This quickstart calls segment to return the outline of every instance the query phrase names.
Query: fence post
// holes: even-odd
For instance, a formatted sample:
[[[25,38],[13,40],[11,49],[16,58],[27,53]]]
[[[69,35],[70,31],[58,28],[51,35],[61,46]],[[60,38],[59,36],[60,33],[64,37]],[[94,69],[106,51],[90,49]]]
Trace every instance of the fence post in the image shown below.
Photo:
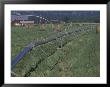
[[[60,41],[61,39],[61,44],[60,48],[62,49],[63,45],[62,41],[63,39],[61,36]]]

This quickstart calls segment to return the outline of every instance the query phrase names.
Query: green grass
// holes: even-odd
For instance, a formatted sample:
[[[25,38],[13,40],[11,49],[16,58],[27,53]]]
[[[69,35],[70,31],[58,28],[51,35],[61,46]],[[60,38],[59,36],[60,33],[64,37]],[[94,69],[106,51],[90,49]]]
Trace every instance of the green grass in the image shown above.
[[[96,34],[94,28],[94,30],[90,32],[85,34],[81,34],[76,38],[71,37],[73,36],[69,36],[67,37],[63,40],[67,42],[66,43],[63,47],[62,49],[56,49],[59,47],[55,44],[57,43],[51,42],[50,43],[40,46],[36,47],[23,58],[16,66],[12,71],[16,73],[18,77],[19,76],[22,76],[41,77],[39,76],[44,77],[42,76],[49,77],[96,77],[100,76],[100,33]],[[39,30],[39,26],[37,26],[33,29],[20,29],[22,28],[16,29],[18,28],[13,27],[11,33],[12,31],[12,59],[15,58],[16,55],[29,43],[35,39],[38,39],[45,38],[52,35],[57,34],[52,30],[50,25],[47,25],[45,31],[41,31]],[[73,26],[69,29],[75,29],[79,27]],[[85,26],[82,26],[82,28],[85,28]],[[68,29],[67,31],[69,31]],[[89,27],[88,28],[89,30]]]

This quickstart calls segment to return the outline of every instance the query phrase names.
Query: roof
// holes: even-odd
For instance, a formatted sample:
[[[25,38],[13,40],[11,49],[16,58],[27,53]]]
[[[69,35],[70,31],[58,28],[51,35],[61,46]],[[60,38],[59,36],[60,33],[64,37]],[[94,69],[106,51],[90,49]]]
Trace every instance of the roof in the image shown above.
[[[51,20],[52,23],[60,23],[60,21],[58,20]]]
[[[24,15],[18,15],[20,16],[16,15],[11,15],[11,21],[18,20],[28,20],[28,16]]]

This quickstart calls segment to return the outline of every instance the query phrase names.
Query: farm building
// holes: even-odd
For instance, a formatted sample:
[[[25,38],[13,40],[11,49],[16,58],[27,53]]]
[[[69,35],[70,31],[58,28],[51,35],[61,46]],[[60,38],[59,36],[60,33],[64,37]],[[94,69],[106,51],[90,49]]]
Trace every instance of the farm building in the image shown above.
[[[35,23],[35,21],[36,19],[39,20],[36,18],[35,20],[34,16],[30,16],[22,15],[12,15],[11,18],[11,25],[14,26],[27,26],[25,27],[29,26],[28,27],[32,25],[32,27]]]
[[[48,22],[42,17],[42,19],[40,16],[38,17],[30,15],[11,15],[11,25],[14,26],[23,26],[30,27],[34,25],[35,24],[41,24],[40,27],[43,31],[44,29],[44,24]]]
[[[21,25],[26,27],[29,28],[34,26],[34,21],[30,21],[26,20],[27,21],[20,21],[20,23]]]

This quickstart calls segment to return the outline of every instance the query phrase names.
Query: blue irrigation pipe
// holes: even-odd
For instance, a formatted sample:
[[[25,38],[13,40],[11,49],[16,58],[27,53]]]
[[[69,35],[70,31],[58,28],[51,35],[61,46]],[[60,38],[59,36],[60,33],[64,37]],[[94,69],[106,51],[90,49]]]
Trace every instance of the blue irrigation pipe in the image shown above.
[[[13,69],[18,62],[30,51],[31,51],[35,44],[32,42],[24,48],[12,61],[11,64],[11,69]]]
[[[22,51],[12,60],[11,65],[11,69],[13,69],[18,62],[32,49],[32,47],[26,47],[26,49],[25,47],[23,51]]]

